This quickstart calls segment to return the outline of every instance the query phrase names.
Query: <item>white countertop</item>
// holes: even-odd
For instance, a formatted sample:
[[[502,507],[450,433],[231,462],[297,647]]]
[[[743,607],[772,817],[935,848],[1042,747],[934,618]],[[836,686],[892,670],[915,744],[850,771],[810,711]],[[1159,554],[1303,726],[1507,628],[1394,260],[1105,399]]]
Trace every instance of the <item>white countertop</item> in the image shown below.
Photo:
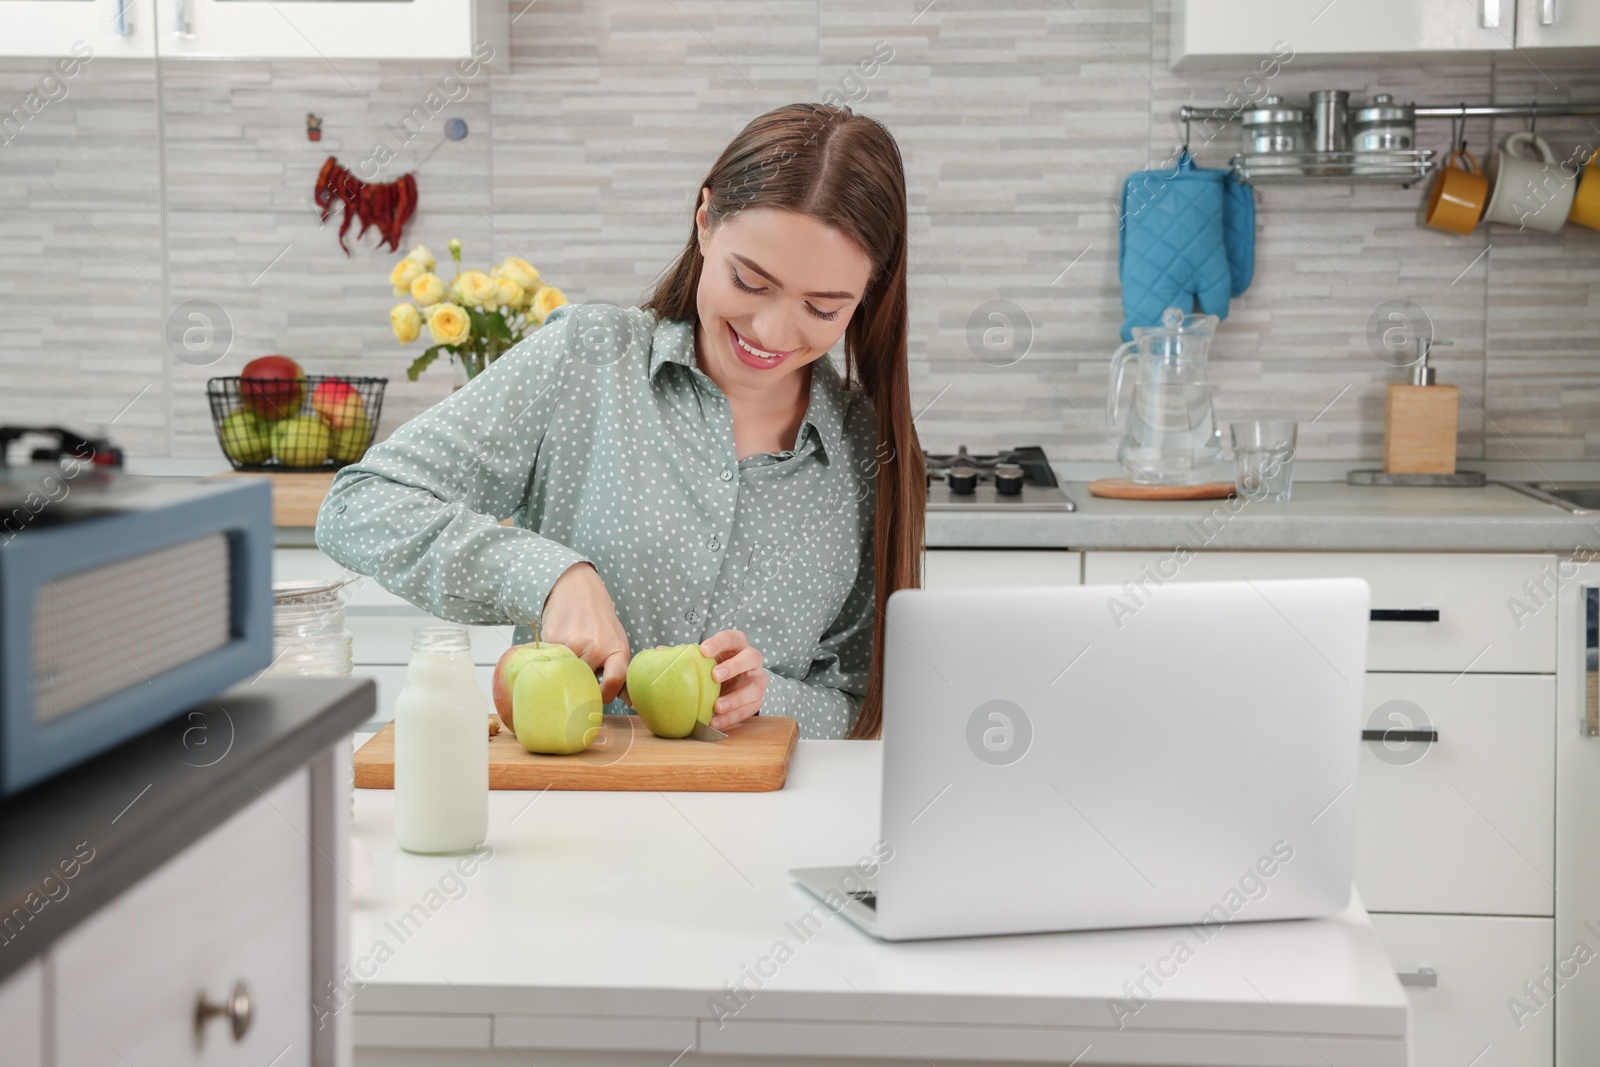
[[[401,854],[392,836],[392,792],[357,790],[353,821],[355,840],[372,862],[356,876],[351,943],[354,972],[373,976],[355,998],[357,1044],[489,1049],[630,1049],[713,1054],[871,1057],[1160,1064],[1306,1065],[1316,1067],[1404,1066],[1407,1001],[1359,901],[1331,920],[1235,924],[1204,943],[1187,927],[888,944],[871,939],[838,915],[803,939],[795,928],[816,902],[788,878],[789,868],[853,863],[876,839],[881,766],[877,742],[801,741],[786,788],[767,794],[492,791],[488,858],[463,878],[450,858]],[[1196,947],[1153,993],[1141,1008],[1127,990],[1183,940]],[[727,995],[727,982],[756,991],[741,1006]],[[1140,1009],[1118,1023],[1112,1001]]]

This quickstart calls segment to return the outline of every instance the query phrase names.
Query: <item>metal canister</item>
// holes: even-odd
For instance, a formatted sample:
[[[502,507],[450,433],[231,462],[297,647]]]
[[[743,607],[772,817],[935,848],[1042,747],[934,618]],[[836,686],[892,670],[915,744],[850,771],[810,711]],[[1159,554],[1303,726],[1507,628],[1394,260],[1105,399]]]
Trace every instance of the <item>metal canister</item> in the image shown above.
[[[1312,148],[1319,152],[1342,152],[1348,150],[1348,136],[1346,123],[1348,104],[1348,92],[1344,90],[1327,89],[1314,91],[1310,94],[1312,117]]]
[[[1307,117],[1304,109],[1285,105],[1281,96],[1269,95],[1261,100],[1258,107],[1244,112],[1242,118],[1244,133],[1244,152],[1252,154],[1285,154],[1302,152],[1307,149]]]
[[[1397,104],[1389,93],[1380,93],[1375,95],[1368,106],[1356,110],[1351,117],[1351,149],[1357,153],[1386,152],[1414,149],[1415,137],[1414,105]]]

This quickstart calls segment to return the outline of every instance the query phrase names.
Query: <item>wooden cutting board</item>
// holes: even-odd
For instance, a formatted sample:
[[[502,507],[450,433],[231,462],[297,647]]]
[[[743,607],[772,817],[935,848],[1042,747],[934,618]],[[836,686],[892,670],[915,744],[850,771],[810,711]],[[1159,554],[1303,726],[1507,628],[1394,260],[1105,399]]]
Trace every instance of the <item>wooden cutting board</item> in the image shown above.
[[[1225,498],[1234,495],[1235,487],[1233,482],[1212,482],[1189,485],[1147,485],[1136,483],[1124,478],[1105,478],[1092,481],[1088,487],[1091,495],[1107,498],[1137,500],[1192,500]]]
[[[585,752],[566,756],[539,755],[527,752],[505,728],[488,738],[490,788],[513,790],[572,790],[754,792],[782,789],[800,732],[795,718],[755,716],[728,730],[728,739],[717,742],[658,738],[649,732],[636,715],[606,715],[597,741]],[[353,756],[356,788],[394,788],[394,723],[390,723],[365,743]]]

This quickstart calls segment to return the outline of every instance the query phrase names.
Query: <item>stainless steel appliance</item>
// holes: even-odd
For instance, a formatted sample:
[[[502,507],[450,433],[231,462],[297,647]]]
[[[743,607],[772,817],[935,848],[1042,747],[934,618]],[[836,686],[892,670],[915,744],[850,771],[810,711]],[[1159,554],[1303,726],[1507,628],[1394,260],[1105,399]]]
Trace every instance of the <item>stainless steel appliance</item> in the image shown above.
[[[969,454],[964,444],[953,454],[924,452],[928,489],[927,509],[934,510],[1051,511],[1068,512],[1076,510],[1075,502],[1061,488],[1042,447],[1023,446],[993,454]]]
[[[59,464],[0,469],[0,797],[9,796],[179,714],[270,664],[272,655],[272,533],[271,486],[257,479],[202,480],[142,478],[70,457]]]

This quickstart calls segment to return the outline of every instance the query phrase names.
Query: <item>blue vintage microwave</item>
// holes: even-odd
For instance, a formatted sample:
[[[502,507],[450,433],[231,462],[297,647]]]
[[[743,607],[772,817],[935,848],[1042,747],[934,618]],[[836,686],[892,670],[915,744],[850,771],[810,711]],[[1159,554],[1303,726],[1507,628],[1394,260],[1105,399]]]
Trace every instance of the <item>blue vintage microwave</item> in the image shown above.
[[[271,664],[272,654],[271,578],[273,530],[270,484],[261,479],[175,479],[142,477],[82,465],[0,468],[0,797],[9,796],[180,714]]]

